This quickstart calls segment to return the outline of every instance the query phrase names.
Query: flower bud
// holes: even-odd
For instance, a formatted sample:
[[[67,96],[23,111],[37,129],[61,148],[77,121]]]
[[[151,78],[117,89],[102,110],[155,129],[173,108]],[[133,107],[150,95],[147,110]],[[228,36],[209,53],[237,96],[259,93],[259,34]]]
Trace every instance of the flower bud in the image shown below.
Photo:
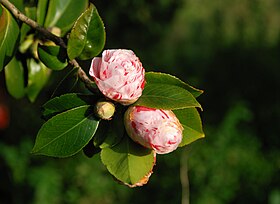
[[[106,97],[110,99],[118,102],[124,105],[128,105],[134,103],[142,94],[144,87],[145,81],[144,74],[145,76],[145,71],[138,57],[130,50],[119,49],[117,50],[106,50],[102,53],[102,57],[97,57],[93,58],[90,69],[89,73],[93,78],[99,89]]]
[[[110,120],[112,116],[113,116],[115,111],[115,107],[113,103],[106,101],[99,101],[95,106],[95,112],[96,116],[102,119],[106,120]]]
[[[149,148],[154,149],[156,153],[161,154],[165,154],[174,151],[178,146],[181,142],[182,138],[182,134],[183,128],[179,121],[175,115],[171,110],[166,110],[156,109],[138,106],[129,107],[125,114],[124,122],[126,130],[131,139],[145,147]]]

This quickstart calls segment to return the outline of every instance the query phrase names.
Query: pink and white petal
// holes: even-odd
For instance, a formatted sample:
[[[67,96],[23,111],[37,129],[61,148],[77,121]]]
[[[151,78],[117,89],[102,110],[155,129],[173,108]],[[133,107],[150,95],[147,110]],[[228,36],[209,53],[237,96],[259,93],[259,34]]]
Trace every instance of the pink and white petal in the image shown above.
[[[100,78],[100,74],[99,76],[101,66],[102,60],[100,57],[96,57],[94,58],[93,58],[90,68],[89,75],[95,77]]]

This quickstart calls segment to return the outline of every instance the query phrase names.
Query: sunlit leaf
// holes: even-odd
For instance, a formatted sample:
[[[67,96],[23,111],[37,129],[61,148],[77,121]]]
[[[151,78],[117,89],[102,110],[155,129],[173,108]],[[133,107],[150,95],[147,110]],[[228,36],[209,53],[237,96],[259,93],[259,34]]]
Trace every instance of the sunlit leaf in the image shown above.
[[[197,97],[203,93],[203,91],[193,87],[186,83],[176,77],[169,74],[157,72],[148,72],[145,74],[145,78],[147,83],[156,84],[166,84],[178,86],[187,90],[195,97]]]
[[[161,84],[157,83],[153,84],[147,83],[143,91],[142,95],[139,99],[135,104],[136,105],[140,106],[144,106],[153,108],[170,110],[187,108],[194,107],[201,107],[194,97],[190,92],[185,89],[178,86],[171,85],[167,84]]]
[[[103,22],[99,15],[95,6],[91,2],[89,7],[78,19],[72,28],[68,42],[67,52],[70,59],[73,59],[77,57],[82,60],[90,59],[99,54],[102,50],[104,46],[105,42],[105,31]]]
[[[5,64],[6,66],[12,58],[17,47],[17,45],[19,38],[19,27],[16,21],[8,10],[0,4],[0,54],[0,71],[4,68]]]
[[[36,138],[35,144],[33,148],[32,153],[37,154],[56,157],[66,157],[74,155],[85,147],[92,138],[98,126],[99,121],[95,118],[93,112],[92,108],[88,105],[75,108],[59,114],[55,116],[46,122],[40,129]]]
[[[149,177],[152,172],[153,167],[155,163],[155,155],[153,151],[149,149],[145,148],[134,142],[126,135],[125,135],[121,141],[121,142],[114,146],[110,148],[105,148],[101,150],[101,159],[103,163],[107,168],[110,173],[118,180],[124,184],[133,187],[145,184],[148,180]]]
[[[22,98],[25,94],[24,79],[24,72],[23,67],[20,61],[18,61],[15,57],[6,65],[5,70],[5,78],[7,89],[10,95],[11,95],[15,98],[18,99]]]
[[[62,36],[71,29],[75,21],[86,8],[87,8],[88,4],[88,0],[49,0],[49,1],[46,18],[44,24],[45,27],[57,27],[61,29],[62,35]]]
[[[196,109],[197,108],[187,108],[185,109],[175,110],[173,111],[179,120],[183,127],[184,128],[183,133],[183,137],[182,141],[179,146],[181,146],[181,147],[189,144],[193,142],[198,139],[205,137],[202,127],[202,123],[198,112]]]
[[[38,56],[40,60],[44,63],[44,65],[51,69],[55,70],[59,70],[63,69],[67,66],[68,62],[67,61],[67,57],[66,50],[60,46],[50,46],[38,45]]]

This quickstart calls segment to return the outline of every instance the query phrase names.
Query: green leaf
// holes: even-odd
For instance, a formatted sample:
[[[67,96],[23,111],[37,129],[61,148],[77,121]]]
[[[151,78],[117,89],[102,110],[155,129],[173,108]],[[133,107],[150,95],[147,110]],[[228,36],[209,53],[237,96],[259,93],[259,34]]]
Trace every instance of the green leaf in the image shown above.
[[[6,65],[5,70],[5,78],[7,89],[10,95],[17,99],[18,99],[22,98],[25,94],[24,79],[24,72],[23,67],[20,61],[18,61],[15,57]]]
[[[30,101],[33,102],[34,102],[41,90],[44,86],[46,83],[48,79],[50,74],[50,70],[46,68],[44,64],[40,63],[38,63],[32,58],[31,58],[27,60],[28,76],[28,82],[26,92],[27,90],[27,95]]]
[[[111,121],[105,121],[105,120],[100,123],[100,127],[98,129],[94,138],[94,145],[98,147],[103,148],[112,147],[120,142],[123,136],[125,131],[124,126],[123,119],[123,115],[122,111],[116,111]]]
[[[205,137],[202,127],[202,123],[198,112],[196,109],[197,108],[188,108],[184,109],[176,110],[173,111],[179,120],[183,127],[184,128],[183,133],[183,137],[182,141],[179,146],[181,147],[189,144],[197,140],[198,139]]]
[[[67,59],[67,54],[65,49],[59,46],[50,46],[38,45],[38,56],[41,61],[49,68],[55,70],[59,70],[64,69],[67,65],[68,64]]]
[[[0,54],[0,71],[7,65],[12,58],[17,47],[18,42],[19,38],[19,27],[16,21],[8,10],[0,4]]]
[[[196,97],[200,96],[203,92],[203,90],[200,90],[191,86],[188,84],[182,81],[176,77],[168,74],[156,72],[148,72],[145,74],[145,78],[147,83],[155,84],[166,84],[178,86],[187,90],[195,97]]]
[[[46,18],[45,20],[44,27],[57,27],[61,29],[61,33],[63,37],[72,27],[75,21],[86,8],[87,8],[88,4],[88,0],[78,0],[80,1],[74,0],[49,0],[49,1]]]
[[[48,101],[42,106],[43,110],[43,115],[45,118],[49,118],[58,113],[60,113],[70,109],[72,109],[79,106],[89,105],[93,105],[96,101],[95,97],[93,95],[89,95],[73,93],[68,93],[70,94],[66,94],[59,97],[56,97]]]
[[[48,9],[47,8],[49,1],[50,0],[39,0],[37,6],[37,10],[36,14],[37,16],[37,23],[40,25],[44,25],[44,23],[46,15]]]
[[[192,94],[188,91],[180,87],[172,85],[166,84],[160,84],[154,83],[156,84],[147,83],[143,91],[142,95],[134,105],[149,107],[153,108],[170,110],[187,108],[196,107],[201,107]]]
[[[139,185],[138,183],[148,179],[155,163],[155,155],[153,151],[149,149],[145,148],[134,142],[125,134],[121,142],[111,148],[105,148],[101,150],[101,159],[103,163],[107,168],[108,170],[115,178],[123,183],[132,187]]]
[[[92,108],[88,105],[75,108],[59,114],[55,116],[46,122],[40,129],[36,138],[35,144],[33,148],[32,153],[42,155],[57,157],[66,157],[71,156],[79,152],[82,148],[86,146],[93,136],[98,126],[99,121],[93,116],[93,112]]]
[[[96,56],[103,50],[105,42],[105,31],[103,22],[99,15],[95,6],[91,2],[89,7],[77,20],[72,28],[68,42],[67,52],[70,59],[73,59],[77,57],[82,60],[90,59]]]

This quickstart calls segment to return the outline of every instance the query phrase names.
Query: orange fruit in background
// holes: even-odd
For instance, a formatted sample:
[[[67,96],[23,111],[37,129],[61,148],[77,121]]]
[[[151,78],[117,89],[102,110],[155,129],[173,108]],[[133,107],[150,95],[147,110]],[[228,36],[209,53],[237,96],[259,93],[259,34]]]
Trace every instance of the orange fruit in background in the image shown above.
[[[9,111],[8,107],[4,104],[0,104],[0,130],[6,129],[9,125],[9,121],[10,119],[9,115]]]

